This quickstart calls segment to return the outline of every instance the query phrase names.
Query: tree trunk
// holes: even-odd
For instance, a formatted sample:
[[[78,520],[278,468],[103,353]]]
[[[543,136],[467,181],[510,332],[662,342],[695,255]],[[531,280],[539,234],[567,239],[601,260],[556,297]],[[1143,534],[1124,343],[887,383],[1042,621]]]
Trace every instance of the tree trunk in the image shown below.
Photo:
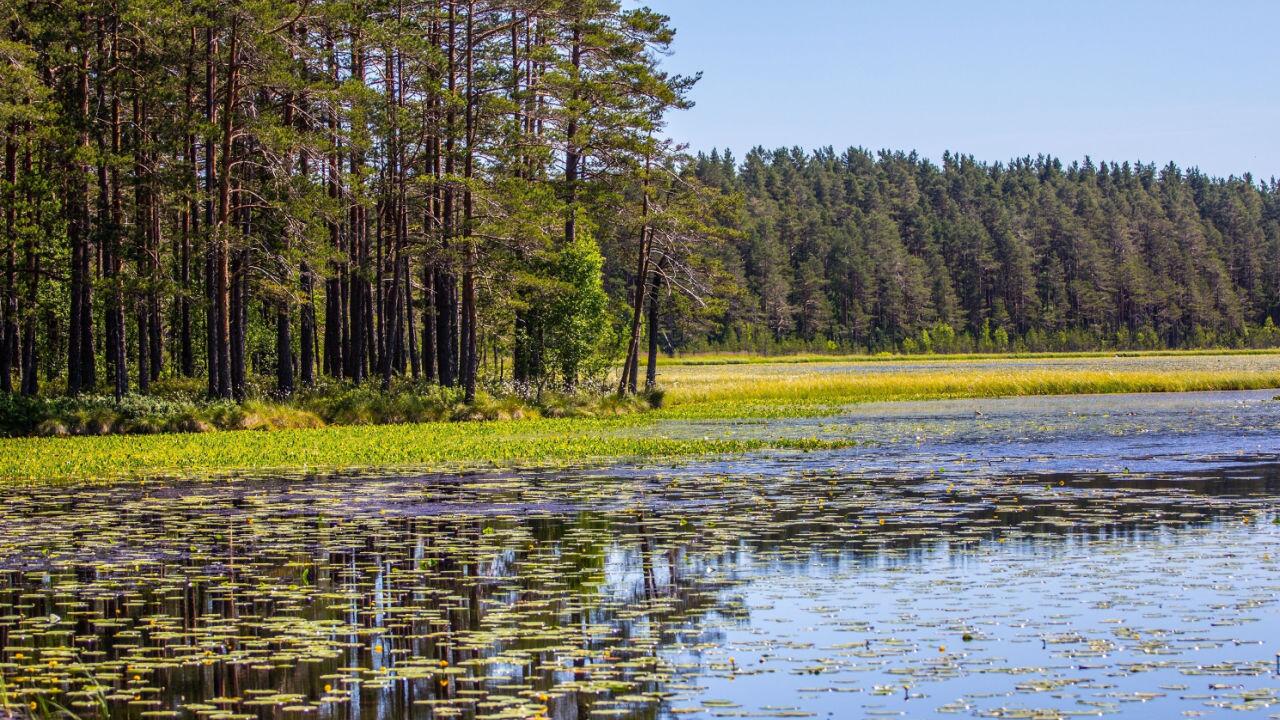
[[[353,194],[350,200],[349,220],[350,226],[348,238],[352,271],[349,276],[350,346],[349,350],[348,375],[357,384],[362,382],[366,374],[368,349],[366,342],[369,336],[366,319],[370,315],[367,306],[369,298],[367,273],[368,267],[367,222],[358,181],[353,187]],[[364,80],[364,59],[358,36],[352,34],[351,80],[361,84]],[[358,177],[363,165],[362,153],[354,145],[349,154],[349,170],[353,177]]]
[[[477,262],[477,251],[472,234],[473,210],[473,198],[470,183],[474,173],[475,114],[476,95],[474,88],[474,0],[467,0],[465,80],[466,88],[464,177],[467,181],[463,194],[463,234],[465,246],[463,285],[463,337],[462,366],[465,402],[471,403],[475,401],[477,380],[477,292],[475,280],[475,269]]]
[[[422,318],[423,322],[421,355],[422,359],[424,377],[428,382],[437,380],[436,321],[435,290],[434,285],[434,268],[429,264],[424,262],[422,273],[423,297]]]
[[[454,341],[456,329],[456,305],[454,299],[456,295],[455,283],[450,273],[442,267],[437,267],[435,275],[436,333],[436,345],[439,379],[441,385],[451,387],[456,385],[456,346]]]
[[[101,157],[98,168],[100,200],[99,222],[103,238],[103,269],[109,290],[106,314],[106,349],[112,372],[114,395],[118,401],[127,393],[129,388],[127,359],[122,260],[123,204],[119,171],[113,161],[108,168],[107,157]],[[110,76],[110,159],[120,158],[122,153],[122,127],[118,81],[119,55],[118,17],[113,17],[110,52],[106,59],[107,67],[101,70],[102,76]],[[104,104],[105,82],[99,81],[99,108]]]
[[[291,309],[287,293],[278,303],[276,321],[276,390],[282,396],[290,396],[294,390],[294,382],[291,327]],[[283,285],[288,288],[291,272],[288,260],[290,249],[289,231],[281,232],[280,251],[285,275]],[[295,105],[293,92],[285,93],[283,104],[283,123],[286,128],[293,128],[295,119]],[[284,161],[284,170],[286,183],[292,180],[294,170],[292,152],[288,150]]]
[[[222,134],[218,173],[218,196],[216,225],[213,230],[215,330],[215,343],[212,349],[217,356],[217,396],[228,399],[233,396],[232,373],[232,350],[229,265],[232,201],[231,155],[235,128],[234,118],[240,68],[238,58],[238,15],[233,13],[230,24],[228,43],[228,54],[225,95],[221,121]]]
[[[642,223],[633,294],[633,304],[629,342],[618,388],[618,396],[636,392],[636,382],[643,307],[648,285],[648,277],[651,249],[651,233],[648,225],[649,203],[649,182],[648,178],[649,164],[646,160],[646,173],[642,188]]]
[[[190,173],[186,180],[187,201],[183,213],[179,257],[178,337],[180,372],[185,377],[194,377],[195,373],[193,342],[191,323],[191,302],[192,294],[191,259],[193,238],[199,235],[199,174],[196,135],[189,125],[185,136],[184,155]],[[196,103],[195,84],[195,61],[198,45],[198,29],[192,28],[190,38],[185,91],[188,117],[194,117]]]
[[[580,157],[577,134],[578,130],[578,119],[576,111],[571,111],[566,127],[565,194],[566,205],[565,244],[572,244],[576,238],[577,201]],[[575,21],[573,28],[570,60],[575,71],[581,67],[582,49],[580,24]],[[572,95],[573,102],[578,101],[578,92],[576,88]]]
[[[145,178],[147,162],[143,133],[144,124],[143,109],[139,99],[135,93],[132,104],[133,130],[130,135],[132,139],[134,200],[134,231],[135,253],[137,260],[137,275],[145,285],[151,281],[148,275],[151,229],[147,196],[148,190]],[[137,333],[138,390],[142,393],[147,393],[151,376],[150,361],[150,314],[147,307],[147,297],[145,289],[143,295],[135,301],[135,317]]]
[[[450,256],[450,244],[456,232],[455,188],[450,178],[443,187],[442,256],[437,268],[436,291],[437,313],[437,344],[440,384],[451,387],[456,386],[458,363],[458,323],[457,282],[452,268],[454,259]],[[456,3],[450,2],[448,12],[447,88],[451,97],[457,95],[457,30]],[[444,177],[452,178],[455,172],[456,112],[453,103],[446,103],[444,138]]]
[[[30,234],[25,245],[25,263],[26,305],[22,336],[21,391],[24,396],[35,396],[38,391],[38,345],[36,341],[36,311],[38,303],[40,268],[37,241],[34,234]],[[31,175],[31,154],[29,148],[24,154],[24,174]],[[37,206],[35,227],[43,227],[41,212]],[[28,190],[28,207],[34,206],[30,192]]]
[[[393,50],[389,47],[384,49],[384,63],[383,80],[386,91],[387,112],[391,119],[386,164],[384,171],[382,212],[378,234],[379,243],[378,272],[378,312],[377,325],[379,336],[381,381],[384,390],[389,389],[400,349],[400,253],[401,249],[400,156],[398,129],[398,104],[397,79],[395,61]],[[391,287],[384,292],[383,270],[389,263],[391,271]]]
[[[92,387],[93,383],[84,373],[84,334],[82,330],[90,312],[85,302],[87,279],[88,189],[88,169],[83,159],[89,156],[89,129],[90,125],[88,80],[90,59],[87,48],[81,48],[77,73],[76,100],[78,105],[77,134],[78,152],[67,153],[68,159],[74,163],[67,206],[67,220],[71,254],[69,289],[70,298],[67,364],[68,372],[67,392],[71,395],[77,395],[86,387]],[[82,33],[88,34],[88,23],[85,15],[80,15]],[[92,358],[92,345],[90,337],[88,353]]]
[[[219,249],[218,235],[222,230],[225,218],[214,219],[219,191],[216,185],[216,164],[218,159],[213,128],[218,119],[215,101],[215,65],[218,52],[218,42],[212,27],[206,29],[205,117],[210,133],[205,139],[205,195],[204,210],[206,239],[205,251],[206,363],[209,397],[223,397],[223,388],[229,388],[229,377],[224,384],[223,349],[225,345],[225,333],[220,332],[218,279]]]
[[[303,297],[303,305],[300,312],[300,359],[299,368],[301,382],[305,388],[314,385],[315,379],[314,371],[315,361],[314,355],[315,329],[314,281],[312,273],[308,264],[304,262],[301,267],[301,290]]]
[[[17,325],[17,301],[15,281],[16,248],[17,244],[16,212],[17,208],[17,144],[14,138],[16,126],[12,125],[8,128],[9,134],[5,143],[5,180],[6,186],[4,215],[6,259],[3,308],[0,314],[3,318],[3,348],[0,352],[0,392],[12,393],[12,377],[11,348],[16,347]]]
[[[407,254],[403,259],[404,297],[404,315],[407,332],[407,346],[412,377],[416,380],[421,377],[422,371],[421,355],[419,355],[416,325],[417,321],[414,311],[414,297],[410,258]]]
[[[287,304],[281,302],[276,321],[276,344],[277,392],[284,396],[292,395],[294,388],[291,330],[290,325],[291,321]]]
[[[329,267],[330,272],[325,285],[324,370],[330,377],[343,378],[345,368],[344,347],[344,335],[345,312],[342,301],[344,290],[340,263],[334,260]],[[331,106],[327,119],[329,139],[333,147],[326,157],[327,190],[330,199],[336,205],[341,196],[340,175],[340,149],[338,143],[338,123],[336,109]],[[335,256],[340,257],[344,251],[340,224],[336,219],[327,219],[330,247]],[[325,40],[331,82],[337,84],[339,72],[334,39],[329,33]]]
[[[645,390],[652,392],[657,386],[657,362],[660,312],[659,313],[660,297],[660,276],[663,265],[660,260],[658,267],[660,271],[651,273],[651,282],[649,288],[648,323],[648,347]]]

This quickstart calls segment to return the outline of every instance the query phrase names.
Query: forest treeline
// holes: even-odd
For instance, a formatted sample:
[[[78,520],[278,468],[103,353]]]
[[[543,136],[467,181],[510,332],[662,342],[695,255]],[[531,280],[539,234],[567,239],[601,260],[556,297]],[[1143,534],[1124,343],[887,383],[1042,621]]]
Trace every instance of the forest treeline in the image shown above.
[[[0,391],[27,395],[144,394],[157,379],[181,378],[210,398],[242,399],[327,384],[391,384],[401,377],[452,388],[471,401],[478,388],[564,389],[622,367],[617,392],[635,391],[646,349],[649,385],[659,350],[817,350],[934,352],[1275,345],[1280,288],[1280,191],[1275,184],[1137,164],[1064,164],[1044,157],[994,165],[950,154],[938,165],[913,154],[755,149],[740,162],[725,152],[690,155],[663,138],[666,114],[686,107],[695,78],[672,75],[661,64],[676,34],[665,16],[610,0],[253,0],[175,3],[168,0],[16,0],[0,9]]]
[[[568,386],[615,358],[619,337],[603,283],[602,236],[636,258],[635,323],[650,284],[649,258],[684,233],[679,207],[700,194],[661,135],[664,112],[686,106],[685,93],[696,79],[669,75],[658,64],[674,33],[664,16],[609,0],[261,0],[179,3],[163,0],[17,0],[0,11],[0,130],[3,134],[3,254],[0,258],[0,390],[37,394],[42,383],[65,385],[66,392],[143,392],[163,374],[205,378],[212,398],[243,398],[261,384],[282,395],[326,377],[354,383],[408,376],[462,388],[471,400],[481,374],[525,384]],[[638,354],[640,332],[631,331],[631,355]]]
[[[738,198],[741,205],[727,222],[740,230],[731,241],[717,245],[718,301],[682,322],[673,317],[667,331],[685,346],[739,350],[822,349],[927,352],[1273,346],[1280,342],[1275,322],[1280,314],[1280,184],[1256,182],[1250,175],[1220,179],[1170,166],[1082,161],[1068,165],[1045,156],[991,164],[948,153],[939,165],[913,153],[756,148],[740,162],[725,152],[697,156],[693,171],[703,182]]]

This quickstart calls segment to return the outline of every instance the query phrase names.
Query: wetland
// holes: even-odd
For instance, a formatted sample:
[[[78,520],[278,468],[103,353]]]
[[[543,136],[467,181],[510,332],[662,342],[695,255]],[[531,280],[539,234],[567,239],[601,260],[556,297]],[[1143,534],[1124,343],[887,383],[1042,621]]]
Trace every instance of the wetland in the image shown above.
[[[818,445],[685,460],[659,460],[521,471],[244,473],[213,478],[13,486],[0,528],[0,703],[17,716],[263,718],[286,717],[375,718],[976,717],[1265,717],[1277,711],[1280,580],[1280,410],[1271,390],[867,403],[808,418],[664,419],[661,433],[671,438],[819,438]]]

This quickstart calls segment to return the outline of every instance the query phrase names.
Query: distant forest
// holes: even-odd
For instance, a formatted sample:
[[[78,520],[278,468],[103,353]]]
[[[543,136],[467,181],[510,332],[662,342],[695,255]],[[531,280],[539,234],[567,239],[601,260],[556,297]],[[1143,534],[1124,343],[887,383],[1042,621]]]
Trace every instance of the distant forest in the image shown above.
[[[756,148],[741,163],[728,153],[699,154],[691,174],[735,200],[721,222],[735,230],[705,258],[714,282],[705,305],[665,316],[669,347],[770,351],[827,349],[922,352],[1179,348],[1218,346],[1271,346],[1280,342],[1274,323],[1280,310],[1280,186],[1245,176],[1221,179],[1167,165],[1079,162],[1068,165],[1046,156],[989,164],[964,155],[945,154],[940,165],[912,153]]]

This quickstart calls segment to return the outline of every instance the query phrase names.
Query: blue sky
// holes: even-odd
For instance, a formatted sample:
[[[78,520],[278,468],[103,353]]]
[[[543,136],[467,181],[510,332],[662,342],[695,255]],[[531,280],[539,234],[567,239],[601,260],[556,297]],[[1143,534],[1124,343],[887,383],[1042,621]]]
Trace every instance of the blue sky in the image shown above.
[[[918,151],[936,159],[948,148],[992,161],[1045,152],[1069,159],[1171,161],[1217,175],[1253,173],[1260,178],[1280,176],[1280,0],[666,0],[646,0],[643,4],[670,16],[679,34],[667,67],[675,72],[705,72],[693,95],[695,109],[675,114],[668,127],[671,136],[696,148],[731,147],[739,157],[752,146],[860,146]]]

